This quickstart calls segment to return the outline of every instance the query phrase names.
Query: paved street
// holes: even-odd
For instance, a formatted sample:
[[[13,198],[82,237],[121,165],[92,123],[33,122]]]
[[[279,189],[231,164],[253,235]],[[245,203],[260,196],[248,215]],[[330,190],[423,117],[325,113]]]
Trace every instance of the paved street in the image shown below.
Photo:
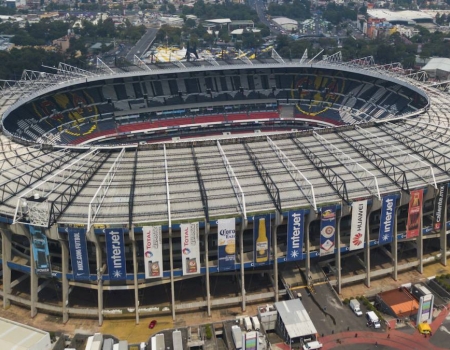
[[[155,38],[158,31],[158,29],[154,28],[149,28],[136,44],[127,54],[126,56],[126,60],[130,62],[133,62],[134,56],[135,55],[139,57],[148,49]]]

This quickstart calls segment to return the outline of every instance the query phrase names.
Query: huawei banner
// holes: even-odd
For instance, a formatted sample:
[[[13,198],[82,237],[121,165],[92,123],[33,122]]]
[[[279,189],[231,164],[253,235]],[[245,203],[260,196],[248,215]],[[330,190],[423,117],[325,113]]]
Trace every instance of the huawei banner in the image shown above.
[[[406,238],[418,237],[421,224],[422,209],[423,195],[423,189],[411,191],[410,196],[407,225],[406,228]]]
[[[113,229],[105,229],[106,250],[109,279],[112,281],[120,281],[126,279],[126,269],[125,250],[124,233],[122,228],[115,228]]]
[[[254,264],[255,266],[267,264],[269,260],[270,255],[271,235],[271,220],[270,215],[260,216],[254,217],[253,225],[254,245]]]
[[[434,207],[433,229],[436,231],[440,230],[443,224],[444,220],[443,216],[446,203],[448,188],[448,184],[446,183],[444,184],[440,184],[438,188],[438,194],[435,200]]]
[[[383,244],[392,242],[393,238],[395,221],[396,198],[394,195],[390,195],[382,198],[382,202],[380,222],[379,240],[379,244]]]
[[[288,215],[287,238],[287,248],[286,261],[292,261],[299,260],[303,259],[303,252],[304,230],[304,210],[298,210],[294,211],[290,211]]]
[[[143,238],[144,258],[145,278],[159,278],[163,277],[163,270],[162,247],[162,233],[161,226],[143,226]]]
[[[74,280],[88,280],[90,275],[89,262],[87,253],[86,230],[83,228],[68,228],[68,237],[72,270]]]
[[[196,223],[182,224],[180,225],[181,229],[181,237],[182,257],[182,261],[183,275],[191,275],[200,273],[200,258],[199,235],[199,224],[197,221]]]
[[[331,206],[323,207],[321,212],[320,235],[320,256],[328,255],[334,253],[335,245],[336,216],[336,204]]]
[[[364,201],[353,202],[352,205],[351,236],[350,234],[350,251],[364,248],[366,228],[367,210],[367,200],[362,200]]]
[[[231,270],[234,270],[235,266],[236,258],[236,234],[235,221],[234,217],[229,219],[219,219],[217,223],[218,225],[218,270],[219,272]]]

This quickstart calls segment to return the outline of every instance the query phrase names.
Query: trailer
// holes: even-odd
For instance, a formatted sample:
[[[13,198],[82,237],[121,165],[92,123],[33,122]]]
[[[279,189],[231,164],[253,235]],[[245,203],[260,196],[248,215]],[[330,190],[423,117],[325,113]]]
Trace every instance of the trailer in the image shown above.
[[[245,329],[247,332],[252,331],[252,323],[250,317],[245,317],[244,319],[244,323]]]
[[[240,327],[236,325],[233,325],[231,329],[233,339],[236,349],[237,350],[242,350],[242,332]]]
[[[260,331],[260,324],[259,320],[257,316],[255,316],[251,318],[252,324],[253,322],[253,327],[255,331]]]
[[[183,345],[181,331],[177,330],[172,333],[173,345],[173,350],[183,350]]]
[[[102,350],[113,350],[113,347],[114,343],[113,339],[109,338],[107,340],[106,338],[103,342]]]

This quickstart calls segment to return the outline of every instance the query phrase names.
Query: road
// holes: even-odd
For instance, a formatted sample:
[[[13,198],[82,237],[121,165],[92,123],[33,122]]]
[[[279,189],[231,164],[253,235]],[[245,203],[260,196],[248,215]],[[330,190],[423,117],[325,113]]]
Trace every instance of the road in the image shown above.
[[[261,22],[267,26],[270,30],[272,34],[277,35],[281,32],[280,31],[271,27],[270,26],[271,22],[266,18],[264,10],[265,4],[263,0],[249,0],[249,5],[256,11]]]
[[[130,50],[127,54],[126,56],[126,60],[130,62],[133,62],[134,56],[135,55],[139,57],[148,49],[154,40],[158,31],[158,29],[154,28],[149,28],[146,32],[139,40]]]

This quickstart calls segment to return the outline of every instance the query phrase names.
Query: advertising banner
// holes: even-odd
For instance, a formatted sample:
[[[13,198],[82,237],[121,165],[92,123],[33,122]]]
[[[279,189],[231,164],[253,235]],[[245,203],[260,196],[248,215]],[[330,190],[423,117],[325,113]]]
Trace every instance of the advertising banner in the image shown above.
[[[382,198],[382,203],[380,220],[379,243],[379,244],[383,244],[392,242],[393,238],[394,231],[395,219],[396,199],[394,195],[389,195]]]
[[[88,254],[87,251],[86,230],[83,228],[68,228],[68,237],[72,270],[74,280],[88,280],[90,275]]]
[[[352,202],[352,215],[351,224],[350,243],[349,247],[350,251],[364,248],[366,230],[367,208],[367,200]]]
[[[31,241],[35,266],[35,271],[37,276],[46,277],[51,277],[51,267],[49,251],[48,247],[48,243],[46,235],[42,232],[40,228],[36,227],[30,225],[29,228],[31,236]]]
[[[444,210],[446,203],[447,196],[448,190],[448,184],[446,183],[444,184],[440,184],[438,187],[438,194],[435,200],[434,205],[433,230],[434,228],[435,232],[440,230],[444,222],[445,221],[443,216],[444,214]]]
[[[336,216],[336,204],[331,206],[327,206],[322,208],[321,220],[320,229],[320,256],[330,255],[329,254],[334,254],[335,244]]]
[[[122,228],[112,228],[110,229],[104,229],[105,235],[107,260],[108,272],[110,280],[115,281],[126,280],[126,267],[125,250],[124,233]]]
[[[254,217],[253,227],[254,247],[254,258],[253,258],[255,266],[267,264],[269,261],[270,254],[271,236],[271,220],[270,215],[258,216]]]
[[[196,223],[182,224],[180,225],[181,229],[181,237],[182,257],[182,261],[183,275],[191,275],[200,273],[200,258],[199,235],[199,224],[197,221]]]
[[[144,259],[145,278],[159,278],[163,277],[163,270],[162,247],[162,231],[161,226],[143,226],[143,237]]]
[[[306,211],[302,210],[289,211],[287,230],[287,246],[286,261],[292,261],[299,260],[303,259],[303,252],[304,230],[304,217]]]
[[[431,324],[433,317],[432,317],[434,302],[434,295],[432,294],[428,294],[420,297],[419,310],[417,316],[417,324],[424,323],[426,323]]]
[[[221,272],[221,271],[234,270],[235,266],[236,258],[236,234],[235,221],[234,217],[229,219],[219,219],[217,223],[218,225],[218,271]]]
[[[411,238],[419,236],[419,233],[421,225],[422,208],[423,196],[423,189],[418,190],[414,190],[410,192],[410,197],[408,213],[408,217],[406,229],[406,238]]]

